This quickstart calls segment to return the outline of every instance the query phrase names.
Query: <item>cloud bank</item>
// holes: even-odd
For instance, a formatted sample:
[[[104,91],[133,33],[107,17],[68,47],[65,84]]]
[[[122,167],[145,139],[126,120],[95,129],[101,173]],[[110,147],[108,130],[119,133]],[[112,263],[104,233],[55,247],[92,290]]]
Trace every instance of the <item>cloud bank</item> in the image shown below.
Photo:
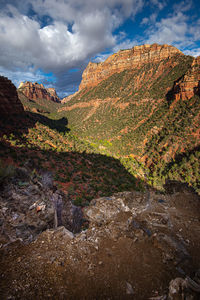
[[[17,85],[21,79],[35,78],[36,80],[54,82],[55,85],[59,92],[75,90],[81,78],[81,72],[91,58],[101,61],[102,59],[107,57],[108,53],[114,52],[120,49],[129,48],[137,44],[158,42],[159,43],[167,43],[176,45],[180,48],[184,45],[192,46],[194,42],[200,39],[200,20],[192,25],[188,23],[188,17],[186,13],[191,7],[191,1],[185,1],[180,3],[173,7],[171,14],[158,20],[158,16],[167,5],[167,1],[163,0],[94,0],[17,0],[1,0],[0,5],[0,72],[8,76],[13,74],[14,82]],[[132,20],[132,26],[145,27],[142,35],[138,34],[137,37],[129,37],[123,29],[123,25],[126,20]],[[151,9],[152,13],[140,19],[140,24],[134,24],[135,18],[145,10]],[[196,53],[194,49],[190,48],[191,53]],[[76,71],[70,72],[71,69],[76,69]]]
[[[30,4],[37,16],[38,17],[24,15],[15,7],[11,5],[7,5],[5,10],[0,14],[0,38],[1,42],[0,49],[1,53],[0,64],[8,69],[21,68],[28,68],[33,65],[37,68],[41,68],[46,72],[52,71],[57,72],[71,68],[82,62],[91,56],[115,45],[116,39],[112,33],[115,28],[118,27],[125,17],[133,16],[142,6],[142,0],[128,0],[94,1],[88,0],[84,1],[80,0],[66,1],[62,0],[58,1],[52,0],[37,0],[33,1],[24,1]],[[41,28],[42,18],[47,15],[52,19],[52,23]]]

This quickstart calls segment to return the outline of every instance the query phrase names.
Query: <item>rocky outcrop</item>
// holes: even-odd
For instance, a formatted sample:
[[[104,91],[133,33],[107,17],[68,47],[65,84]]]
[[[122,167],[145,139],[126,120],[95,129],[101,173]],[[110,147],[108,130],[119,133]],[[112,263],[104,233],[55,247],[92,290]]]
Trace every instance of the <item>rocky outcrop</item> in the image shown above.
[[[196,58],[195,58],[191,66],[191,67],[183,77],[175,83],[173,90],[174,90],[174,96],[175,100],[181,100],[179,99],[186,100],[191,98],[195,95],[200,95],[200,56]]]
[[[10,117],[14,115],[19,115],[23,114],[24,111],[23,106],[18,98],[17,92],[16,88],[12,82],[6,78],[2,76],[0,76],[0,113],[1,117],[5,117],[9,116]]]
[[[58,99],[60,102],[60,100],[56,92],[55,88],[48,88],[46,89],[52,96],[53,97],[54,97]]]
[[[110,197],[104,197],[93,200],[88,207],[84,209],[86,217],[89,221],[89,228],[75,235],[71,233],[63,227],[44,231],[32,244],[25,245],[13,243],[3,247],[4,252],[0,249],[2,256],[0,260],[1,278],[1,291],[2,299],[116,299],[168,299],[172,300],[183,299],[199,299],[199,285],[200,275],[198,270],[200,266],[199,257],[199,198],[194,194],[187,191],[182,187],[181,191],[173,195],[161,194],[152,191],[140,192],[124,192],[115,194]],[[14,231],[20,227],[14,227],[17,218],[14,213],[11,224]],[[34,212],[34,207],[32,213],[43,215],[45,211]]]
[[[60,102],[60,100],[54,88],[45,88],[43,85],[36,82],[34,83],[27,81],[25,83],[21,82],[18,88],[19,91],[23,93],[26,97],[32,100],[36,101],[39,99],[44,99],[48,101]]]
[[[82,76],[82,80],[78,90],[81,90],[87,87],[94,86],[103,80],[107,78],[113,74],[117,72],[121,72],[126,69],[135,69],[139,68],[144,64],[155,62],[165,59],[169,58],[175,55],[179,54],[183,55],[181,51],[174,47],[169,45],[161,45],[155,44],[151,45],[145,44],[147,45],[136,46],[131,49],[127,50],[122,50],[108,57],[106,61],[101,63],[89,63]]]
[[[2,229],[0,233],[0,244],[3,245],[20,239],[24,242],[30,242],[36,238],[38,234],[47,229],[63,226],[72,232],[76,232],[80,231],[82,220],[82,214],[81,209],[73,205],[63,192],[59,191],[53,183],[52,177],[49,172],[38,173],[25,168],[18,168],[3,166],[1,166],[0,181],[0,187],[1,191],[0,202],[0,225]]]

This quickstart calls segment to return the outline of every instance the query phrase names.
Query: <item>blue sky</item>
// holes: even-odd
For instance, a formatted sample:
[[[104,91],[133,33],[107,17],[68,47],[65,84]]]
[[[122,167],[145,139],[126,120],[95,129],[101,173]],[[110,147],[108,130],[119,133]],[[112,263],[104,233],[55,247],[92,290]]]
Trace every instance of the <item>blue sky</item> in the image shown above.
[[[0,74],[10,78],[17,87],[21,81],[37,81],[49,87],[55,87],[61,98],[77,91],[81,78],[82,73],[89,61],[103,61],[111,54],[121,49],[128,49],[136,45],[157,43],[173,45],[188,55],[196,56],[200,55],[200,0],[175,1],[171,0],[0,0]]]

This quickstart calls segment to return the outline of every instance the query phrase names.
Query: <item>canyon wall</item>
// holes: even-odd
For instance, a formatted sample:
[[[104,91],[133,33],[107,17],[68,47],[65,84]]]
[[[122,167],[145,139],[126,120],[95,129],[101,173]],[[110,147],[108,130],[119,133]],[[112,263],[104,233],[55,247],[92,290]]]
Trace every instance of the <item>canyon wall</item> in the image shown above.
[[[113,74],[117,72],[121,72],[126,69],[135,69],[139,68],[143,65],[148,63],[157,62],[161,60],[166,59],[178,54],[183,55],[181,51],[174,47],[169,45],[157,45],[159,44],[147,45],[148,44],[140,46],[136,46],[131,49],[127,50],[122,50],[108,57],[105,62],[97,63],[89,63],[86,69],[84,70],[81,83],[79,87],[79,90],[96,85],[103,80],[107,78]]]
[[[55,89],[53,88],[45,88],[43,85],[43,84],[28,82],[30,81],[25,81],[27,82],[21,82],[18,89],[21,92],[28,98],[32,100],[36,101],[39,99],[45,99],[48,101],[60,102],[60,100],[56,93]]]
[[[6,77],[0,76],[0,113],[1,117],[5,117],[15,115],[19,115],[24,113],[23,105],[22,104],[18,98],[18,96],[16,88],[12,82],[8,79]]]
[[[195,95],[200,95],[200,56],[196,58],[195,58],[191,66],[191,67],[182,78],[175,82],[174,87],[174,96],[175,100],[181,100],[179,99],[186,100],[191,98]]]

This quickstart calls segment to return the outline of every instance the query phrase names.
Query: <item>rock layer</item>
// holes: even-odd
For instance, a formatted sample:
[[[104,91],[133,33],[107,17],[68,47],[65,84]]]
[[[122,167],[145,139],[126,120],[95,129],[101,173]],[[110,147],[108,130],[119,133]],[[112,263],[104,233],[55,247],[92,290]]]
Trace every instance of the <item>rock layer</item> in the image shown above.
[[[21,92],[27,97],[32,100],[36,101],[39,99],[45,99],[49,101],[60,102],[60,100],[54,88],[45,88],[43,85],[43,84],[34,83],[27,81],[25,83],[21,82],[18,89]]]
[[[8,79],[2,76],[0,76],[0,115],[3,116],[9,116],[23,114],[24,110],[22,105],[18,97],[17,93],[16,88],[12,82]]]
[[[151,45],[145,44],[147,45],[136,46],[131,49],[127,50],[122,50],[108,57],[106,61],[101,63],[89,63],[82,76],[82,80],[79,89],[80,90],[84,89],[84,88],[97,85],[100,82],[113,74],[117,72],[120,72],[126,69],[139,68],[144,64],[155,62],[165,59],[169,58],[175,55],[179,54],[183,55],[181,51],[174,47],[166,44],[162,45],[155,44]]]
[[[179,99],[186,100],[191,98],[195,95],[200,95],[200,56],[195,59],[194,60],[191,66],[191,67],[185,75],[179,80],[175,83],[174,88],[174,96],[175,100],[181,100]]]

